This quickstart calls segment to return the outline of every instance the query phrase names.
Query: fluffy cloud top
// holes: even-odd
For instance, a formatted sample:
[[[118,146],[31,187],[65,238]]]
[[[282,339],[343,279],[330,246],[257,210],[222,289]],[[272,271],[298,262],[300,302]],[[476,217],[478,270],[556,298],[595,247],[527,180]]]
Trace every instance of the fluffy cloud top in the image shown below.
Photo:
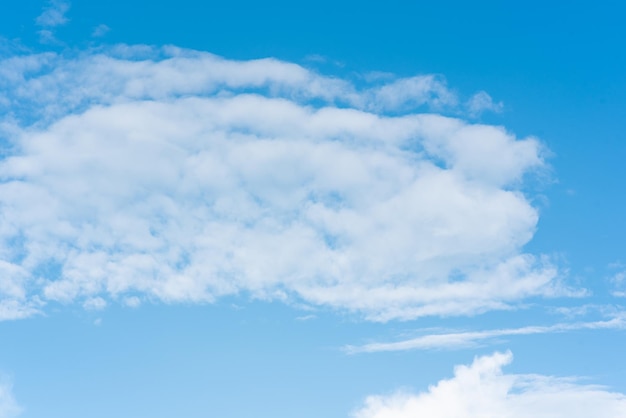
[[[562,293],[555,269],[543,260],[521,250],[534,234],[539,214],[522,192],[525,176],[543,167],[541,144],[535,138],[517,138],[500,127],[470,124],[461,119],[420,112],[420,106],[455,106],[454,95],[434,76],[421,76],[358,88],[348,80],[324,76],[291,63],[276,60],[232,61],[209,54],[177,49],[120,46],[104,53],[84,52],[72,57],[50,54],[10,57],[0,63],[0,105],[6,113],[0,125],[4,145],[0,162],[0,270],[0,317],[24,317],[49,301],[80,302],[89,307],[104,307],[107,300],[211,302],[224,295],[245,294],[255,298],[294,301],[358,312],[374,320],[405,319],[428,315],[468,314],[505,307],[527,297]]]
[[[353,414],[353,418],[522,418],[532,417],[553,418],[626,418],[626,398],[624,394],[611,392],[602,387],[578,384],[575,379],[567,379],[538,375],[514,375],[502,373],[502,368],[512,360],[511,353],[496,353],[491,356],[477,358],[470,366],[457,366],[453,378],[439,381],[426,392],[417,394],[401,393],[389,396],[373,396],[366,399],[364,407]]]

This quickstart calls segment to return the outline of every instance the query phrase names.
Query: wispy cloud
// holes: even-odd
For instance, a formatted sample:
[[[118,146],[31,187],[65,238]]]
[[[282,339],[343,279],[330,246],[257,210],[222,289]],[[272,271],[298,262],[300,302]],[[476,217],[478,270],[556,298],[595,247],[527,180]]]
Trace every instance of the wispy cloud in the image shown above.
[[[43,12],[35,19],[36,24],[42,28],[38,33],[40,37],[40,42],[44,44],[60,44],[60,41],[56,38],[55,29],[57,27],[65,25],[69,20],[66,15],[70,8],[70,2],[62,0],[49,0],[48,4],[44,8]]]
[[[103,298],[99,297],[93,297],[95,298],[90,298],[86,300],[83,304],[83,307],[87,310],[100,310],[104,309],[107,305],[107,303]]]
[[[510,328],[479,331],[455,332],[451,333],[431,334],[400,341],[371,343],[359,346],[347,346],[343,349],[349,354],[397,351],[445,349],[457,349],[475,346],[480,343],[500,337],[555,333],[587,329],[626,329],[626,315],[621,314],[611,319],[600,321],[565,323],[561,323],[548,326],[529,326],[517,328]]]
[[[48,28],[52,28],[66,24],[68,21],[66,14],[69,10],[70,6],[70,2],[61,0],[50,0],[42,13],[36,19],[37,25]]]
[[[91,305],[93,300],[120,301],[136,296],[152,300],[210,302],[225,295],[246,294],[263,300],[286,300],[356,312],[372,320],[410,319],[426,315],[463,315],[511,307],[528,297],[569,294],[550,259],[521,251],[534,234],[539,214],[523,191],[524,176],[544,170],[543,145],[535,138],[517,138],[502,128],[424,112],[452,99],[438,77],[419,76],[357,87],[350,80],[322,75],[295,64],[273,59],[235,61],[196,51],[140,46],[119,46],[102,54],[86,51],[70,58],[55,54],[13,57],[0,62],[0,88],[4,96],[0,134],[15,146],[0,162],[3,228],[0,232],[0,248],[8,270],[19,272],[7,288],[0,288],[0,299],[22,304],[34,299]]]
[[[36,296],[29,300],[12,298],[0,293],[0,321],[22,319],[41,313],[41,308],[43,304],[39,299],[40,298]]]
[[[394,80],[380,87],[371,90],[371,107],[377,110],[389,110],[394,111],[429,104],[433,107],[441,109],[447,107],[452,107],[456,105],[458,101],[456,94],[449,90],[444,79],[433,75],[422,75]]]
[[[613,288],[611,294],[616,297],[626,297],[626,267],[621,263],[613,263],[609,265],[609,269],[613,271],[613,272],[609,278],[609,282]]]
[[[352,418],[407,418],[411,417],[450,418],[500,417],[515,418],[540,417],[596,418],[624,418],[626,409],[626,395],[612,391],[600,386],[578,384],[576,379],[536,375],[506,374],[501,369],[512,361],[512,354],[509,352],[476,358],[470,366],[456,366],[453,378],[440,381],[424,392],[418,393],[400,392],[392,395],[370,396],[365,401],[364,406],[354,412]]]
[[[22,410],[17,403],[13,394],[12,386],[6,378],[0,378],[0,418],[16,418],[21,414]]]
[[[494,102],[491,96],[487,92],[481,91],[472,96],[467,102],[466,106],[469,113],[472,117],[476,117],[483,113],[483,112],[488,111],[499,113],[503,110],[504,106],[502,102]]]
[[[94,28],[92,32],[92,36],[95,37],[102,37],[108,33],[111,30],[110,27],[104,24],[101,24]]]

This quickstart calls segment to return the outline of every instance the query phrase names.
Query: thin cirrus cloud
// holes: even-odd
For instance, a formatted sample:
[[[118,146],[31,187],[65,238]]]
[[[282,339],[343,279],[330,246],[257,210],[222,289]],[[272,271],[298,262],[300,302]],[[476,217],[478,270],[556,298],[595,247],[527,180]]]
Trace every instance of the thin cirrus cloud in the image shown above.
[[[623,393],[612,392],[601,386],[579,384],[576,379],[536,375],[505,374],[501,369],[512,361],[512,354],[507,352],[476,358],[470,366],[456,366],[453,378],[441,380],[425,392],[417,393],[400,392],[393,395],[371,396],[366,399],[363,406],[352,414],[352,418],[407,418],[411,417],[454,418],[496,417],[502,418],[553,417],[582,418],[594,417],[601,418],[626,418],[626,397]]]
[[[371,320],[409,319],[427,315],[462,315],[511,307],[528,297],[572,294],[561,282],[558,269],[545,257],[524,253],[523,246],[533,237],[539,214],[523,191],[526,176],[545,170],[542,144],[535,138],[517,138],[501,127],[470,123],[423,110],[457,106],[452,94],[437,77],[427,75],[358,87],[349,80],[321,75],[295,64],[273,59],[238,61],[172,47],[119,46],[105,52],[83,51],[72,56],[53,54],[11,56],[0,62],[1,109],[5,112],[0,128],[5,147],[0,165],[1,216],[0,249],[4,278],[0,292],[1,319],[25,317],[44,308],[48,302],[79,303],[90,309],[105,307],[108,302],[145,301],[209,303],[227,295],[302,303],[356,313]],[[398,86],[406,87],[406,95],[389,99]]]
[[[626,328],[626,317],[625,313],[620,313],[607,320],[582,322],[560,323],[548,326],[531,326],[480,331],[462,332],[431,334],[405,340],[393,342],[380,342],[370,343],[359,346],[346,346],[343,350],[350,354],[363,353],[417,350],[452,349],[466,348],[501,337],[555,333],[565,332],[577,330],[620,329]]]

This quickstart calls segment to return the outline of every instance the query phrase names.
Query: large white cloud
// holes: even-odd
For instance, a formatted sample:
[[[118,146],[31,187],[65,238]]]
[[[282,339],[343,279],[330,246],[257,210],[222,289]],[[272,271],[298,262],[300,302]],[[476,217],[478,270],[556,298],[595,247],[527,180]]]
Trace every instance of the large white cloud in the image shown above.
[[[246,294],[256,298],[289,300],[359,312],[371,319],[384,320],[439,314],[468,314],[505,307],[527,297],[562,293],[554,266],[521,250],[534,234],[539,214],[522,192],[525,176],[544,167],[540,142],[533,138],[518,139],[500,127],[470,124],[460,119],[419,112],[419,106],[455,106],[455,97],[436,76],[422,76],[359,87],[347,80],[323,76],[299,66],[276,60],[232,61],[204,53],[176,49],[120,46],[104,53],[84,52],[71,57],[49,54],[12,57],[0,63],[1,106],[7,113],[0,127],[6,145],[0,165],[0,270],[0,314],[5,318],[25,316],[49,301],[89,301],[154,299],[158,300],[210,302],[223,295]]]
[[[554,418],[626,418],[626,395],[609,391],[603,387],[579,384],[575,379],[560,378],[538,375],[519,375],[503,373],[502,368],[512,360],[511,353],[496,353],[492,355],[478,358],[469,366],[456,366],[453,378],[442,380],[424,392],[416,394],[403,392],[387,396],[372,396],[367,398],[364,406],[353,414],[353,418],[526,418],[531,417]]]

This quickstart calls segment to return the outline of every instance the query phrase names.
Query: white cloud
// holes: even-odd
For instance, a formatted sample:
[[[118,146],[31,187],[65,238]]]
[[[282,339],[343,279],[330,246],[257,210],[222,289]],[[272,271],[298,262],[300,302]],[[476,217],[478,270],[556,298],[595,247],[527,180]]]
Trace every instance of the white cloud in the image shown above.
[[[36,24],[42,28],[42,29],[38,31],[40,43],[48,45],[63,45],[63,43],[56,38],[55,28],[66,24],[69,20],[66,16],[71,4],[67,1],[59,0],[50,0],[42,13],[35,20]]]
[[[26,269],[18,265],[0,259],[0,321],[4,320],[19,319],[31,316],[39,312],[38,308],[40,304],[36,297],[28,301],[26,289],[29,280],[30,272]],[[8,255],[3,247],[0,251],[0,256],[7,259]],[[0,226],[0,231],[7,229]]]
[[[21,319],[33,316],[40,312],[41,303],[38,301],[39,297],[34,297],[35,301],[27,301],[16,299],[3,297],[0,301],[0,321]]]
[[[608,267],[613,270],[616,270],[609,279],[610,283],[613,287],[611,294],[616,297],[626,297],[626,270],[621,263],[613,263]]]
[[[93,297],[95,298],[90,298],[86,300],[83,304],[83,307],[87,310],[100,310],[104,309],[107,305],[107,303],[103,298],[99,297]]]
[[[141,304],[141,300],[136,296],[132,296],[124,299],[124,304],[129,307],[134,308],[136,308],[140,306]]]
[[[522,335],[556,333],[586,329],[626,329],[626,316],[622,312],[613,318],[608,320],[584,322],[562,323],[546,326],[529,326],[517,328],[498,329],[482,331],[473,331],[433,334],[425,335],[418,337],[400,341],[385,343],[386,342],[371,343],[360,346],[345,346],[345,351],[352,354],[356,353],[417,350],[445,349],[464,348],[474,346],[481,342],[492,340],[499,337]]]
[[[432,75],[425,75],[399,79],[378,88],[372,89],[372,108],[379,110],[391,110],[393,111],[428,104],[436,108],[442,108],[446,106],[452,106],[456,105],[458,100],[455,94],[448,89],[443,79]]]
[[[10,58],[0,63],[0,70],[6,77],[7,87],[13,100],[5,110],[11,112],[15,105],[29,105],[46,113],[39,116],[56,117],[82,109],[88,104],[108,104],[118,100],[163,99],[188,95],[204,95],[236,90],[260,93],[274,97],[283,97],[300,102],[304,99],[320,99],[328,103],[377,112],[386,111],[411,112],[423,106],[439,109],[456,110],[457,96],[447,88],[442,77],[428,75],[386,80],[385,84],[377,83],[358,90],[350,81],[321,75],[294,64],[270,58],[245,61],[227,60],[208,53],[185,50],[171,46],[157,49],[142,45],[131,46],[119,45],[105,54],[84,53],[81,57],[70,58],[50,53]],[[16,78],[25,82],[17,85],[13,84]],[[33,71],[39,71],[39,77],[34,76]]]
[[[36,18],[37,25],[44,27],[54,27],[63,25],[68,22],[68,18],[65,16],[68,11],[70,7],[70,3],[68,1],[58,0],[50,0],[41,15]]]
[[[564,294],[556,268],[546,259],[523,253],[522,247],[532,238],[539,215],[522,191],[524,175],[543,169],[542,146],[536,138],[517,138],[500,127],[469,124],[463,120],[414,111],[425,102],[438,107],[448,91],[431,76],[391,81],[385,86],[357,88],[349,81],[317,74],[297,65],[272,59],[235,62],[208,54],[169,47],[161,50],[140,46],[119,46],[105,54],[84,53],[72,58],[51,54],[15,57],[0,62],[0,87],[7,95],[6,116],[0,125],[0,133],[13,145],[10,154],[0,162],[0,213],[5,220],[0,230],[0,251],[7,266],[24,275],[0,293],[7,301],[33,297],[66,302],[94,298],[126,300],[131,294],[164,301],[210,302],[224,295],[247,294],[254,298],[288,300],[358,312],[373,320],[406,319],[427,315],[469,314],[508,307],[528,297]],[[390,92],[406,84],[412,95],[397,97]],[[403,114],[391,117],[382,110],[407,106]]]
[[[62,42],[61,42],[57,39],[54,31],[47,29],[43,29],[39,31],[38,30],[40,44],[41,43],[47,45],[62,45]]]
[[[371,396],[366,399],[364,406],[353,414],[353,418],[414,418],[418,417],[439,418],[526,418],[530,417],[561,418],[626,418],[626,396],[620,393],[610,392],[604,387],[580,384],[574,379],[558,378],[549,376],[505,374],[501,369],[513,359],[511,353],[496,353],[490,356],[476,358],[470,366],[456,366],[453,378],[439,381],[436,385],[429,387],[428,391],[415,394],[403,392],[387,396]]]
[[[470,115],[475,117],[486,111],[489,111],[499,113],[502,111],[504,106],[502,102],[494,102],[491,96],[487,92],[481,91],[472,96],[467,102],[466,106]]]
[[[22,410],[17,403],[14,397],[12,389],[12,385],[5,380],[7,379],[0,379],[0,418],[14,418],[19,416]]]

